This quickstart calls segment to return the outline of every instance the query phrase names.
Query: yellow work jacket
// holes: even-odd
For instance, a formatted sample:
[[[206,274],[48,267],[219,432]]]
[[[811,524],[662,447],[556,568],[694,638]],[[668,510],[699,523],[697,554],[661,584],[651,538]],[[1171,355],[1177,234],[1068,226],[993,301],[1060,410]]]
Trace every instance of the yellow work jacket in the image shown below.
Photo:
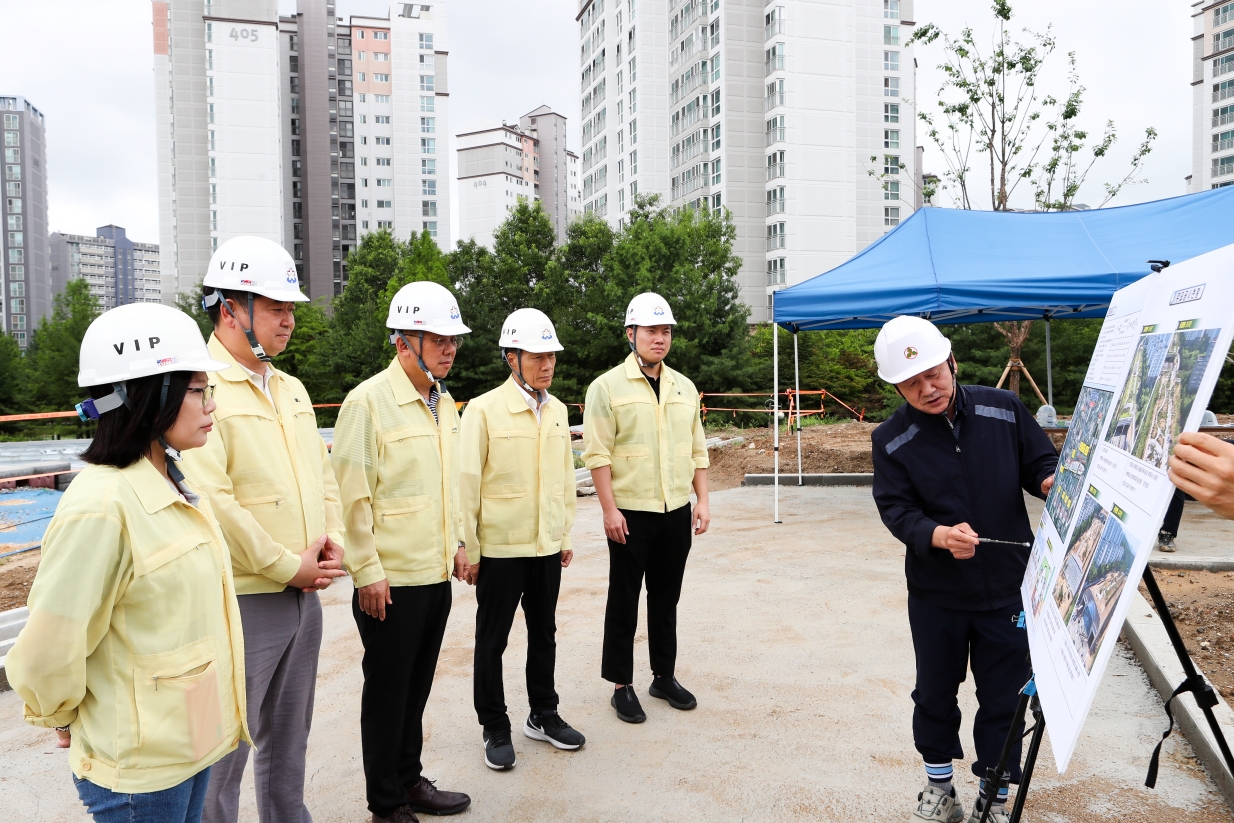
[[[504,384],[469,402],[462,417],[461,472],[460,493],[464,538],[470,563],[483,557],[532,557],[553,554],[570,548],[570,532],[576,513],[574,470],[566,406],[551,396],[542,406],[539,422],[511,376]]]
[[[274,368],[268,384],[274,403],[250,379],[247,372],[213,334],[209,341],[210,356],[232,367],[209,376],[215,390],[214,426],[204,447],[187,452],[180,466],[201,492],[209,498],[232,555],[237,592],[241,595],[282,591],[300,568],[300,554],[324,533],[343,546],[340,498],[328,451],[320,435],[309,396],[300,381]]]
[[[175,786],[222,758],[247,739],[243,637],[227,548],[204,496],[195,507],[184,501],[146,458],[125,469],[90,464],[64,493],[44,538],[41,561],[29,597],[29,618],[5,662],[9,682],[23,701],[26,721],[47,728],[70,725],[69,761],[73,774],[119,793],[156,792]]]
[[[695,470],[708,468],[709,462],[700,415],[700,398],[692,381],[662,363],[659,401],[640,368],[633,351],[622,364],[601,375],[588,388],[584,413],[584,461],[589,470],[611,465],[613,495],[618,508],[639,511],[666,512],[688,504]]]
[[[344,561],[358,588],[387,578],[391,586],[426,585],[448,580],[461,535],[458,501],[459,471],[458,453],[459,417],[450,394],[441,394],[437,403],[438,423],[396,356],[388,368],[353,389],[343,403],[336,423],[331,459],[339,482],[348,543]]]

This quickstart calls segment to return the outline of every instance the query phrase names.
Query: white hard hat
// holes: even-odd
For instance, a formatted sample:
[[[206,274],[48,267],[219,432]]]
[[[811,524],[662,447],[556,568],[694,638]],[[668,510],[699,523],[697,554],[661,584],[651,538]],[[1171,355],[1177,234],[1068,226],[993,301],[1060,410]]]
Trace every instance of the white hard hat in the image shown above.
[[[899,384],[946,361],[951,353],[951,342],[930,321],[914,316],[898,316],[887,322],[878,333],[874,346],[879,377],[888,383]]]
[[[533,308],[523,308],[513,312],[504,321],[498,346],[503,349],[518,349],[532,353],[540,353],[562,351],[564,347],[560,343],[553,324],[543,312]]]
[[[308,302],[309,298],[300,291],[295,264],[290,254],[278,243],[264,238],[249,236],[242,236],[226,241],[213,253],[202,286],[252,293],[282,302]]]
[[[386,326],[391,329],[406,331],[424,331],[449,336],[467,334],[471,329],[462,323],[457,300],[449,290],[437,283],[430,281],[417,281],[403,286],[391,301]]]
[[[666,301],[658,294],[651,292],[645,292],[634,297],[629,304],[626,312],[625,326],[643,326],[676,325],[671,309]]]
[[[117,383],[156,374],[178,371],[199,372],[215,372],[228,368],[227,364],[211,358],[197,323],[182,311],[158,303],[136,303],[117,307],[106,312],[94,320],[86,331],[80,347],[79,386],[85,387]]]

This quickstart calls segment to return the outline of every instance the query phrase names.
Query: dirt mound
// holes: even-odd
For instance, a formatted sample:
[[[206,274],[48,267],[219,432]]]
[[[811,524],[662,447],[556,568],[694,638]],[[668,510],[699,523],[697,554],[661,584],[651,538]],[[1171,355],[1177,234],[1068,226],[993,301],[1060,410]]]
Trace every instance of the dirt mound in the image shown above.
[[[852,422],[805,427],[801,433],[802,470],[808,473],[847,473],[872,471],[871,433],[877,424]],[[710,449],[711,468],[709,473],[710,489],[720,490],[740,485],[746,473],[772,473],[774,465],[773,434],[769,428],[747,428],[743,430],[729,429],[710,432],[708,436],[743,437],[743,444]],[[797,472],[797,436],[781,434],[781,473]]]

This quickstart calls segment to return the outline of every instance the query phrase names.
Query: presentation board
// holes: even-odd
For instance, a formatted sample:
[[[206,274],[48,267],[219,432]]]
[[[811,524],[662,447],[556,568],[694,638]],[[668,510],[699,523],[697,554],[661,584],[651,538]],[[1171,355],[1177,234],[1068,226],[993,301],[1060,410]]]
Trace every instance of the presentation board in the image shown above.
[[[1035,538],[1021,591],[1036,682],[1058,771],[1067,767],[1175,489],[1167,476],[1169,458],[1180,432],[1197,430],[1234,336],[1234,246],[1228,246],[1155,273],[1115,293],[1100,332],[1060,456],[1058,469]]]

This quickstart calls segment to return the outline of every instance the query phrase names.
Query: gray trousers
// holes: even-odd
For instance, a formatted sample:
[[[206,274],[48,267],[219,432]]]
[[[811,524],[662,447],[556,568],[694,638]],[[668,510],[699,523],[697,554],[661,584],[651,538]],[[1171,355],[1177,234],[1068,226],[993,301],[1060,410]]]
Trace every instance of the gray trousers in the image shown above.
[[[312,817],[303,803],[306,747],[313,713],[315,686],[322,633],[322,612],[318,594],[290,588],[278,593],[239,595],[238,600],[244,634],[248,725],[255,747],[255,776],[258,816],[261,823],[311,823]],[[202,819],[206,823],[237,823],[239,794],[250,746],[242,741],[238,748],[213,766]]]

